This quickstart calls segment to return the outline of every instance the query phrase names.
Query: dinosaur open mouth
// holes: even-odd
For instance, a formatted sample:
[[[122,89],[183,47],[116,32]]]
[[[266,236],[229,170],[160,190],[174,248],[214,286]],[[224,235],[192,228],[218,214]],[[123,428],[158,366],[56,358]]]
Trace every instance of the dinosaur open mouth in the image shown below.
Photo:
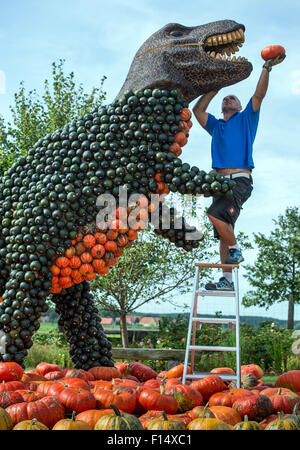
[[[240,57],[232,56],[237,53],[242,46],[245,40],[243,27],[240,27],[239,29],[225,33],[216,34],[208,37],[204,42],[204,50],[210,57],[221,61],[238,62],[249,61],[244,57],[238,56]]]

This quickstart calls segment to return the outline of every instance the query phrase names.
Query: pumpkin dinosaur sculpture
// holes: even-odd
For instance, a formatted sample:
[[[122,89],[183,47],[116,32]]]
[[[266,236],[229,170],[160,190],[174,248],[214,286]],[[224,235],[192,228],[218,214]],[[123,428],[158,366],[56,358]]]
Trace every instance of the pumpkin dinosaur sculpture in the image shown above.
[[[106,337],[88,283],[98,274],[105,274],[137,236],[138,230],[144,228],[148,213],[157,207],[151,201],[151,194],[158,193],[160,202],[169,191],[209,196],[216,195],[231,195],[231,181],[183,163],[179,157],[191,127],[189,103],[203,93],[233,84],[249,76],[253,66],[243,58],[229,58],[244,41],[244,26],[232,21],[225,20],[190,28],[179,24],[169,24],[152,35],[141,47],[134,58],[124,85],[112,104],[97,108],[38,140],[26,157],[19,158],[3,176],[0,185],[0,294],[2,298],[0,305],[1,361],[15,361],[22,365],[32,343],[32,336],[40,326],[39,317],[48,310],[46,299],[51,295],[59,316],[59,326],[65,333],[70,346],[70,353],[75,367],[87,370],[92,366],[113,366],[111,344]],[[97,197],[109,192],[117,201],[117,219],[96,228]],[[197,246],[200,239],[186,239],[186,225],[183,219],[181,230],[165,229],[161,220],[154,231],[188,251]],[[135,206],[139,208],[139,225],[136,230],[125,222],[131,209],[118,207],[119,187],[126,187],[128,195],[135,193],[141,195]],[[173,221],[175,212],[172,208],[170,212]]]

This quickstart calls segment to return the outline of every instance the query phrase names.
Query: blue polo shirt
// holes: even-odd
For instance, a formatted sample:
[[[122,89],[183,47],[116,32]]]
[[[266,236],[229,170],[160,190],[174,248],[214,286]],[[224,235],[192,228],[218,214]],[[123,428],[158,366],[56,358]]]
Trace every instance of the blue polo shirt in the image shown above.
[[[208,114],[207,124],[204,128],[212,137],[211,151],[212,157],[212,168],[230,168],[253,169],[254,166],[252,154],[253,150],[253,143],[255,138],[258,125],[260,108],[257,112],[253,112],[252,97],[243,111],[235,113],[229,120],[217,119],[212,114]]]

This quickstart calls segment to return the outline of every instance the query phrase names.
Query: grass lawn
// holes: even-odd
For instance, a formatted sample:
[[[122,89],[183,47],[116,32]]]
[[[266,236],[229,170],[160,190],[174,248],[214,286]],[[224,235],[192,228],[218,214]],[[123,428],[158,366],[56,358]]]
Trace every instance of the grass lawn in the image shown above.
[[[262,377],[262,381],[271,383],[275,383],[275,382],[279,375],[267,375]]]

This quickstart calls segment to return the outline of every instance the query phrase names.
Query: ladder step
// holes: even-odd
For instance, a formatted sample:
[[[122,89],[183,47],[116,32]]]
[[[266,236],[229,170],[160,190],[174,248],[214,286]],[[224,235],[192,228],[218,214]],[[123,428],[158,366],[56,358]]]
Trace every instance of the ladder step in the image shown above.
[[[207,290],[200,290],[195,292],[197,293],[195,294],[202,296],[214,296],[231,297],[235,297],[236,295],[235,291],[231,291]]]
[[[217,375],[224,380],[236,380],[239,378],[235,375],[218,373],[216,374],[209,372],[202,372],[204,373],[200,373],[186,374],[186,378],[193,379],[199,378],[198,379],[206,377],[210,375]]]
[[[235,347],[230,347],[212,346],[189,346],[188,348],[189,350],[210,351],[235,351],[238,349]]]
[[[214,318],[204,318],[194,317],[192,318],[193,322],[211,323],[222,323],[226,324],[231,323],[236,323],[236,319],[232,319]]]

